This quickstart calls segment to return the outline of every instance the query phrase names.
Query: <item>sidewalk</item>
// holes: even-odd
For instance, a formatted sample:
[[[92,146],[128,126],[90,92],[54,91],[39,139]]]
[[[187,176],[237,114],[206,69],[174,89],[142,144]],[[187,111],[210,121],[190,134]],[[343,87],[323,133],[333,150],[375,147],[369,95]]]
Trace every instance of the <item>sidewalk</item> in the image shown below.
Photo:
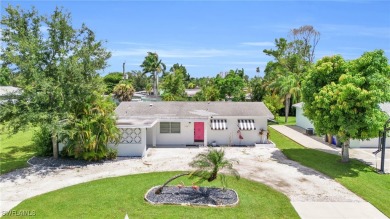
[[[368,202],[335,202],[297,202],[291,201],[292,204],[299,215],[303,219],[355,219],[362,218],[360,219],[370,218],[374,219],[387,218],[385,215]],[[283,125],[271,125],[272,128],[296,142],[304,146],[305,147],[323,151],[329,153],[340,155],[341,149],[324,144],[288,127]],[[352,149],[350,154],[352,158],[362,159],[362,156],[367,158],[367,152],[362,152]]]

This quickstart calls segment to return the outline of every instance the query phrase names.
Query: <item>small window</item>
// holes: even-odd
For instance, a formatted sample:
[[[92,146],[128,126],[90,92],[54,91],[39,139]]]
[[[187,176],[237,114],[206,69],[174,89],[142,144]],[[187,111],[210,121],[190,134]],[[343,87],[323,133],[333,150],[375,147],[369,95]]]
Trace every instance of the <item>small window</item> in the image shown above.
[[[160,125],[160,133],[170,133],[170,123],[168,122],[161,122]]]
[[[239,119],[238,122],[238,126],[240,130],[256,130],[255,125],[255,123],[253,119]]]
[[[180,131],[180,122],[161,122],[160,125],[160,133],[180,133],[181,129]]]
[[[210,125],[212,130],[224,130],[228,129],[227,126],[227,120],[225,119],[211,119],[210,121]]]

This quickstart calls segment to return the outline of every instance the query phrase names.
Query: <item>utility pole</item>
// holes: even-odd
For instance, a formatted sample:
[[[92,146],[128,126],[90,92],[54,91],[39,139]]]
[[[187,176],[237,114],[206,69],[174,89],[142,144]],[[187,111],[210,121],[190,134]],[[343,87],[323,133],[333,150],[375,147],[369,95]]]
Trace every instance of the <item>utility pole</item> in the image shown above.
[[[123,80],[126,80],[125,71],[125,62],[123,62]]]

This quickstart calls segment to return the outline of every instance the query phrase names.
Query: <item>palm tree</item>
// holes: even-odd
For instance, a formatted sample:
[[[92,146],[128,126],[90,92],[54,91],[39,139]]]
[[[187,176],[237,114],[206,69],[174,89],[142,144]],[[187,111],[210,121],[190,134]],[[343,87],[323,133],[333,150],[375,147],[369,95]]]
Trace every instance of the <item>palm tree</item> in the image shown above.
[[[223,149],[218,150],[216,149],[211,149],[207,151],[199,154],[195,158],[189,165],[192,167],[197,168],[193,171],[176,175],[170,179],[155,191],[155,194],[160,194],[165,186],[170,182],[182,176],[189,175],[190,179],[197,178],[199,179],[195,184],[201,183],[205,181],[211,182],[217,179],[218,175],[220,176],[221,182],[224,189],[225,189],[227,185],[227,181],[225,175],[218,172],[225,169],[238,180],[240,177],[238,171],[233,168],[233,162],[239,163],[237,162],[239,161],[229,160],[225,158],[225,154]]]
[[[116,85],[113,90],[113,94],[114,98],[118,99],[120,102],[125,101],[131,101],[132,98],[135,91],[132,85],[130,84],[126,84],[123,83]]]
[[[298,74],[290,73],[286,73],[288,74],[284,74],[279,77],[274,81],[269,84],[269,88],[273,89],[273,93],[278,95],[284,99],[285,105],[285,121],[287,124],[290,106],[290,102],[292,98],[294,102],[295,100],[299,100],[301,96],[301,82],[298,77]]]
[[[166,66],[160,59],[159,61],[158,54],[156,53],[148,52],[148,54],[142,64],[140,65],[143,69],[143,74],[152,73],[154,82],[153,85],[153,91],[156,98],[158,95],[158,75],[156,75],[160,72],[164,72],[166,70]]]

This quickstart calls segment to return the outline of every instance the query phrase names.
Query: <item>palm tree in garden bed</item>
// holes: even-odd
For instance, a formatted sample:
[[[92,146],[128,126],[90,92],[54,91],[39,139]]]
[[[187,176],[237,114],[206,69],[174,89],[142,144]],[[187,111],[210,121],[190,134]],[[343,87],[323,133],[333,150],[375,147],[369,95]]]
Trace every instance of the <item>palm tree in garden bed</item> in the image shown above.
[[[199,179],[193,184],[198,184],[205,181],[212,182],[219,177],[221,179],[221,183],[224,189],[226,188],[227,184],[227,180],[224,174],[219,173],[222,170],[226,170],[238,180],[240,177],[238,171],[233,168],[233,163],[238,163],[238,161],[233,160],[229,160],[225,158],[225,153],[223,149],[211,149],[207,151],[199,154],[195,158],[189,165],[194,168],[196,168],[194,171],[190,172],[183,173],[176,175],[170,179],[156,190],[154,194],[160,194],[165,186],[172,181],[180,177],[188,175],[190,179]]]

